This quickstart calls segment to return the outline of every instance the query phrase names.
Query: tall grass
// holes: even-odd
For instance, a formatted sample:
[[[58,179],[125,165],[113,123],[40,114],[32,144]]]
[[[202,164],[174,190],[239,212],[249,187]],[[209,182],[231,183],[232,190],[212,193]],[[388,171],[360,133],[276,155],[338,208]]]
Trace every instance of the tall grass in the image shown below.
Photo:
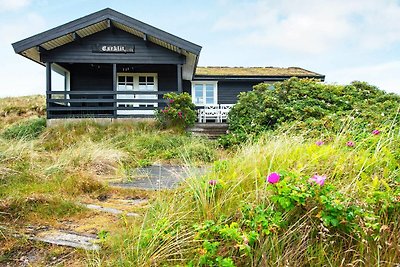
[[[243,145],[230,160],[216,161],[211,172],[204,176],[187,179],[178,190],[172,193],[160,193],[152,208],[148,212],[141,225],[128,225],[121,234],[109,239],[109,258],[104,260],[108,264],[120,266],[156,266],[180,264],[208,266],[393,266],[400,263],[400,243],[398,237],[400,233],[399,146],[400,136],[399,127],[390,123],[381,126],[382,133],[378,135],[351,136],[344,130],[321,146],[316,145],[315,141],[302,136],[295,136],[289,133],[277,135],[266,135],[257,142]],[[306,181],[315,174],[326,175],[326,184],[321,188],[313,187]],[[280,185],[270,185],[265,181],[267,174],[278,171],[284,178]],[[251,233],[249,224],[265,221],[271,227],[259,226]],[[345,146],[348,140],[356,140],[354,147]],[[209,180],[216,180],[218,185],[210,185]],[[301,203],[302,194],[307,194],[305,202]],[[288,201],[294,205],[285,208]],[[337,221],[333,216],[339,216],[341,221]],[[118,251],[118,259],[112,256]],[[340,217],[342,213],[350,218]],[[257,235],[254,241],[251,235]]]
[[[105,180],[109,178],[126,179],[130,174],[132,168],[155,163],[178,164],[185,164],[186,160],[200,164],[211,162],[219,156],[214,142],[180,133],[169,131],[161,131],[153,122],[136,122],[118,123],[107,125],[99,125],[93,122],[83,122],[75,124],[67,124],[49,128],[43,127],[44,119],[26,118],[20,121],[9,123],[0,133],[0,212],[5,212],[14,218],[23,217],[27,219],[31,215],[36,218],[47,217],[59,218],[64,213],[66,217],[73,211],[79,211],[73,204],[79,202],[79,196],[101,194],[109,190]],[[184,156],[178,151],[185,151]],[[32,208],[35,204],[39,208]]]

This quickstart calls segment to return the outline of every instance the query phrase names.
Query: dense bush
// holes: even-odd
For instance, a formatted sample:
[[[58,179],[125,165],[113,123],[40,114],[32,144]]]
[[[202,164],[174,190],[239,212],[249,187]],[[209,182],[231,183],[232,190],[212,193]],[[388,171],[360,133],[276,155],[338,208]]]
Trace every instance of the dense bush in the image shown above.
[[[35,138],[40,135],[45,128],[46,126],[46,119],[44,118],[34,118],[36,119],[31,119],[24,121],[20,123],[14,124],[10,126],[3,131],[2,136],[7,139],[31,139]]]
[[[238,103],[234,106],[229,114],[231,134],[222,139],[222,144],[227,146],[233,143],[239,143],[253,136],[257,136],[261,133],[270,130],[274,130],[283,124],[288,128],[294,127],[295,130],[302,131],[327,132],[335,135],[342,129],[344,120],[349,118],[353,120],[351,124],[358,130],[362,129],[369,131],[374,129],[376,125],[384,120],[392,120],[396,115],[399,107],[400,95],[386,93],[373,86],[363,82],[353,82],[349,85],[331,85],[321,83],[315,80],[293,78],[273,84],[260,84],[254,87],[253,91],[240,94]],[[396,121],[400,120],[398,116]]]
[[[195,105],[192,103],[191,96],[187,93],[178,94],[174,93],[169,93],[164,95],[164,98],[168,100],[168,105],[163,109],[157,111],[156,116],[157,120],[165,127],[170,127],[185,128],[194,124],[196,120]]]

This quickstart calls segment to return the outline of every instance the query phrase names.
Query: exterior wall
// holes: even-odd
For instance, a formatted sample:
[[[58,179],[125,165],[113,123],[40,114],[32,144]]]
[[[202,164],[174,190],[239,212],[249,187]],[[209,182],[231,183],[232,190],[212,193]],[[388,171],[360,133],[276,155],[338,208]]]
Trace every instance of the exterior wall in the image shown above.
[[[103,64],[95,66],[91,66],[90,64],[73,64],[67,68],[70,72],[70,83],[71,91],[108,91],[112,91],[113,85],[113,72],[111,64]]]
[[[71,79],[70,83],[71,91],[100,91],[105,90],[112,91],[113,74],[112,65],[110,64],[62,64],[63,67],[70,71],[71,75]],[[121,73],[125,72],[130,73],[157,73],[158,79],[158,91],[177,91],[178,84],[177,77],[177,69],[176,65],[121,65],[117,64],[117,73]],[[132,70],[126,71],[122,69],[129,66]]]
[[[253,86],[265,81],[218,81],[218,104],[235,104],[237,101],[237,96],[238,96],[240,92],[247,92],[253,90]],[[188,93],[191,94],[191,82],[189,81],[184,81],[183,86],[183,91]]]
[[[41,62],[48,62],[81,63],[101,63],[154,64],[182,64],[185,62],[185,58],[179,54],[150,42],[147,42],[142,39],[124,31],[117,29],[107,29],[81,39],[80,41],[73,42],[49,51],[41,52]],[[131,44],[135,46],[135,53],[100,53],[92,51],[93,47],[100,44],[118,45],[125,44]]]

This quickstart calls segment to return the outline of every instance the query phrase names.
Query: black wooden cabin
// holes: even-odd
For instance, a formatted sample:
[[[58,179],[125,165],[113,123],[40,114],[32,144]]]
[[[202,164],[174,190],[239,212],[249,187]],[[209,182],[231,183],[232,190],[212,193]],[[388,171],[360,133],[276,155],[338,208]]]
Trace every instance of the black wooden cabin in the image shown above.
[[[46,67],[47,119],[70,118],[114,118],[137,117],[153,117],[155,109],[165,107],[166,103],[162,96],[168,92],[187,92],[191,94],[194,102],[197,106],[227,104],[235,104],[237,95],[241,92],[252,90],[253,86],[261,82],[271,82],[280,81],[295,76],[325,80],[323,75],[299,68],[240,68],[218,67],[197,67],[201,46],[195,44],[149,25],[108,8],[12,44],[15,52]],[[63,88],[52,88],[52,72],[63,76]]]

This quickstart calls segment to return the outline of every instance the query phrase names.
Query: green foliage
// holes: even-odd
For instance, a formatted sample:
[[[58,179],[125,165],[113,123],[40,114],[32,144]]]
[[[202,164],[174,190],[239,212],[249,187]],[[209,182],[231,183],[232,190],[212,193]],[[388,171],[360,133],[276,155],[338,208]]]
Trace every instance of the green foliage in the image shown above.
[[[160,124],[167,128],[172,127],[176,127],[181,129],[185,129],[186,127],[194,125],[196,119],[195,106],[192,102],[191,97],[188,93],[183,93],[179,94],[175,93],[169,93],[164,95],[164,99],[168,99],[168,105],[163,109],[156,112],[156,117]]]
[[[44,118],[37,118],[35,119],[31,119],[24,121],[20,123],[14,124],[10,126],[3,131],[2,136],[7,139],[33,139],[37,137],[43,132],[46,127],[46,119]]]
[[[345,120],[350,118],[353,129],[357,132],[361,130],[372,131],[383,120],[392,120],[396,118],[396,123],[400,123],[400,118],[396,115],[399,108],[400,96],[386,93],[373,86],[363,82],[353,82],[346,86],[324,84],[314,80],[306,79],[291,78],[291,79],[273,84],[260,84],[254,87],[253,91],[240,94],[238,103],[234,106],[229,114],[230,121],[229,126],[231,134],[221,139],[221,143],[224,147],[234,144],[238,144],[248,139],[267,131],[274,130],[283,125],[292,131],[316,136],[322,133],[332,136],[336,135],[342,130]]]
[[[299,266],[349,265],[361,262],[373,266],[384,264],[399,265],[398,236],[400,232],[400,189],[398,152],[399,132],[390,121],[376,127],[382,130],[380,134],[364,133],[356,134],[357,139],[355,147],[347,147],[346,142],[353,133],[344,132],[320,146],[312,140],[292,135],[262,136],[258,141],[239,148],[236,154],[227,159],[214,162],[212,170],[203,177],[188,180],[172,194],[160,195],[144,220],[142,231],[118,241],[127,248],[138,248],[136,240],[144,238],[149,245],[155,244],[151,254],[141,255],[143,245],[136,251],[136,255],[123,259],[123,262],[140,262],[138,266],[171,264],[194,266]],[[278,172],[281,177],[278,183],[270,184],[265,181],[270,172]],[[315,174],[324,174],[327,178],[322,186],[311,179]],[[163,218],[167,218],[168,231],[155,230]],[[126,240],[133,240],[128,246]],[[182,243],[183,235],[187,241]]]

